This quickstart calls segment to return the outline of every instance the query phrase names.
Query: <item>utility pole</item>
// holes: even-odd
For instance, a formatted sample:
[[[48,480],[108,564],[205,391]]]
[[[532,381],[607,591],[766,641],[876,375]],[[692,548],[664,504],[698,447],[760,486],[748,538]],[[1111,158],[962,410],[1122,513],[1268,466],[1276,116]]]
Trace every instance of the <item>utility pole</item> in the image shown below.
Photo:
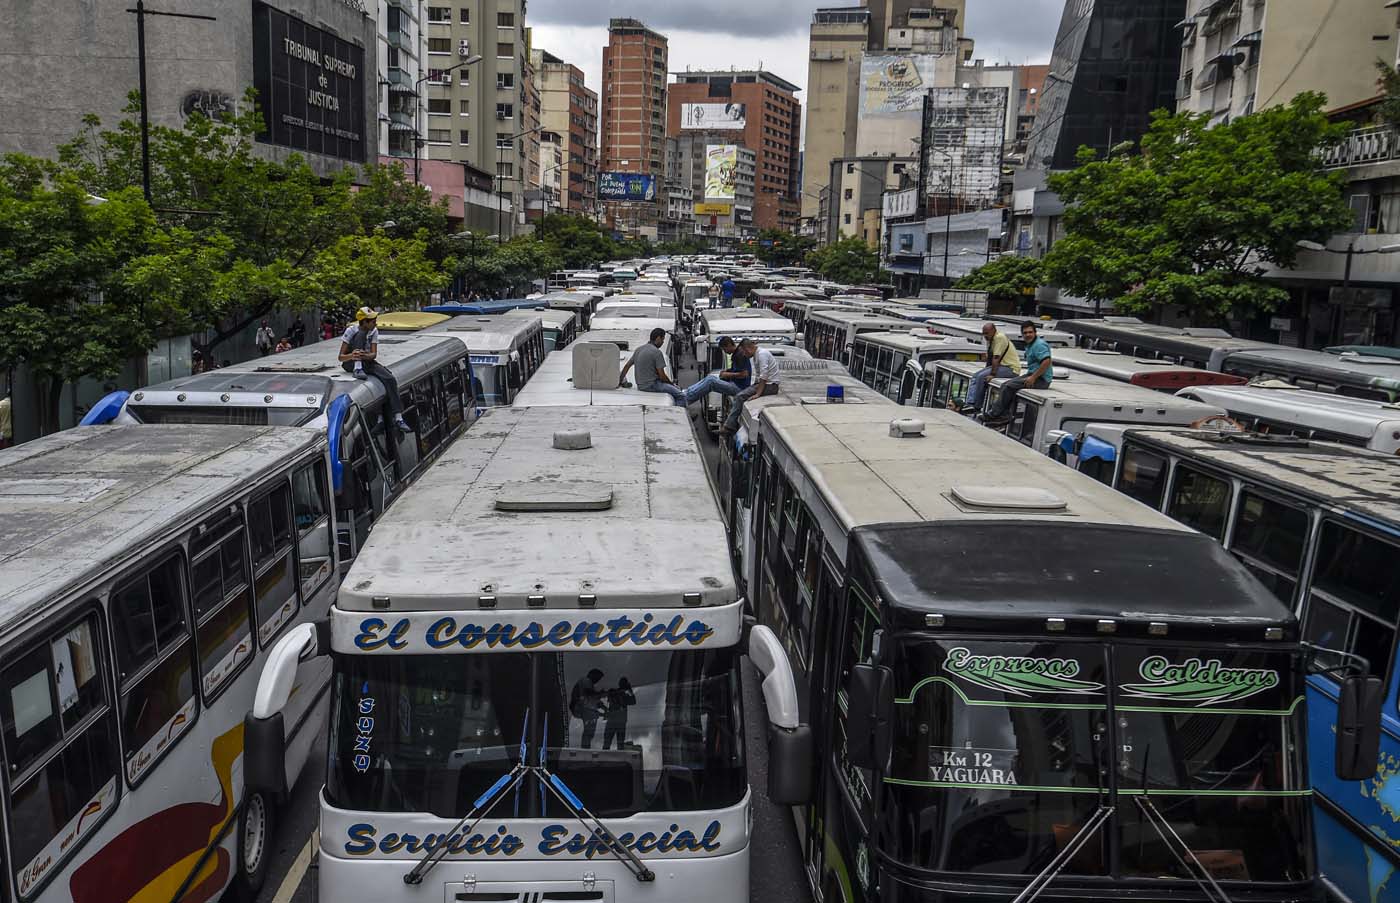
[[[135,14],[137,19],[138,63],[139,92],[141,100],[140,113],[140,122],[143,194],[148,204],[152,204],[151,167],[149,145],[149,108],[147,82],[146,47],[145,36],[145,17],[150,16],[164,16],[168,17],[210,21],[217,21],[215,16],[167,12],[147,9],[144,4],[144,0],[136,0],[136,6],[125,11]]]

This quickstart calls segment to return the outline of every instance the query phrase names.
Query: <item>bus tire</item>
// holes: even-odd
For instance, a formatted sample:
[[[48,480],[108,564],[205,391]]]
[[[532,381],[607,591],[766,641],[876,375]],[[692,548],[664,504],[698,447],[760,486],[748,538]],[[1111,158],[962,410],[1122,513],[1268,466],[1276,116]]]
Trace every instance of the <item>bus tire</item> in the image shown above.
[[[234,883],[236,890],[236,899],[249,903],[256,899],[266,880],[271,858],[272,833],[275,821],[273,801],[269,795],[259,792],[252,792],[247,795],[239,815],[237,829],[237,868]]]

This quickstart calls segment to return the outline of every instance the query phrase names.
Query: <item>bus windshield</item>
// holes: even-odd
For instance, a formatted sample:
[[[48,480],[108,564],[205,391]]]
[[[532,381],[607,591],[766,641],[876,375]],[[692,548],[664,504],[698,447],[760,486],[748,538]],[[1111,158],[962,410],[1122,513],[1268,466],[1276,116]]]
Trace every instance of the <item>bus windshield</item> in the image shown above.
[[[1175,853],[1176,841],[1158,833],[1143,811],[1144,803],[1156,808],[1216,880],[1294,881],[1310,875],[1310,817],[1302,749],[1303,717],[1299,663],[1288,654],[1236,649],[1191,649],[1063,641],[1037,643],[916,638],[901,642],[896,665],[896,737],[891,768],[885,782],[891,805],[883,806],[895,857],[912,866],[940,871],[1032,875],[1042,870],[1101,806],[1115,807],[1109,824],[1070,861],[1065,874],[1122,878],[1171,876],[1191,880]]]
[[[172,406],[145,404],[128,404],[126,411],[142,424],[204,424],[266,426],[301,426],[311,421],[320,413],[320,409],[303,407],[292,408],[280,407],[228,405],[216,406]]]
[[[336,661],[327,794],[333,806],[360,811],[429,812],[442,817],[461,817],[482,793],[517,763],[523,736],[530,765],[537,764],[540,745],[548,746],[547,765],[600,817],[622,817],[643,812],[719,809],[740,803],[747,789],[737,656],[732,649],[698,651],[592,652],[397,656],[339,655]],[[568,814],[554,797],[530,786],[515,804],[521,817],[564,817]]]

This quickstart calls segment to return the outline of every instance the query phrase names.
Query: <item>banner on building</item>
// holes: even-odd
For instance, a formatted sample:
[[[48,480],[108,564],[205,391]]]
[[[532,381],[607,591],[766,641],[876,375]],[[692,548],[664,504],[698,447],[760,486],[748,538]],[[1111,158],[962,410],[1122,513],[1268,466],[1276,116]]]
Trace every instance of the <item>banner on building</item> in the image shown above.
[[[698,216],[729,216],[733,211],[733,205],[725,203],[698,203],[694,205],[694,214]]]
[[[861,62],[860,101],[861,114],[866,117],[900,117],[920,114],[924,93],[935,84],[937,56],[930,54],[865,54]]]
[[[656,181],[654,175],[624,172],[599,172],[598,199],[608,201],[632,201],[647,202],[656,200]]]
[[[737,145],[707,145],[706,152],[705,188],[704,196],[706,201],[715,200],[734,200],[736,196],[736,188],[738,149]]]
[[[684,103],[681,107],[681,129],[686,130],[743,130],[746,125],[746,103]]]

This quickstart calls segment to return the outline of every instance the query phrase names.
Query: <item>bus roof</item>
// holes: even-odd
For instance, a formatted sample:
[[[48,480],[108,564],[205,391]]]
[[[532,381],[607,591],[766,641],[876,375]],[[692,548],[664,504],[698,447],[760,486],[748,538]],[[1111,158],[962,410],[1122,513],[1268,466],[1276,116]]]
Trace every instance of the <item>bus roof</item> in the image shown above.
[[[1349,354],[1336,355],[1320,351],[1279,346],[1229,351],[1224,358],[1224,369],[1242,368],[1250,373],[1352,388],[1370,388],[1391,395],[1400,390],[1400,360],[1384,357]]]
[[[448,314],[419,311],[392,311],[380,315],[377,320],[377,326],[381,332],[413,332],[445,322],[451,318]]]
[[[513,309],[534,307],[538,299],[517,298],[515,299],[500,299],[457,304],[448,304],[436,305],[423,308],[425,312],[440,313],[452,316],[469,316],[496,315]]]
[[[1245,378],[1174,363],[1164,359],[1143,358],[1108,350],[1073,348],[1064,348],[1053,351],[1054,362],[1076,370],[1155,390],[1174,390],[1200,385],[1242,385]]]
[[[576,314],[567,309],[552,309],[545,307],[519,309],[506,312],[501,316],[509,318],[538,318],[545,328],[563,328],[576,319]]]
[[[766,308],[714,309],[705,309],[698,310],[698,316],[704,321],[707,332],[723,334],[728,331],[742,333],[749,331],[792,333],[795,329],[793,322],[782,314]]]
[[[460,316],[426,330],[423,335],[449,335],[464,343],[471,354],[500,354],[516,349],[531,333],[542,330],[542,323],[536,315],[516,318],[508,318],[500,316]]]
[[[760,428],[778,455],[801,468],[798,491],[823,524],[824,538],[834,545],[856,542],[872,565],[882,601],[909,614],[903,622],[923,629],[928,614],[943,614],[945,627],[1014,622],[1044,630],[1048,616],[1073,620],[1069,630],[1093,634],[1098,619],[1135,623],[1168,622],[1174,635],[1265,639],[1265,627],[1281,625],[1297,630],[1292,614],[1217,543],[1083,475],[952,412],[920,409],[924,435],[894,439],[889,424],[902,408],[875,405],[774,406],[763,413]]]
[[[1124,438],[1200,460],[1234,472],[1248,482],[1262,482],[1311,498],[1326,507],[1341,507],[1400,529],[1400,460],[1395,456],[1338,444],[1283,437],[1266,437],[1250,434],[1179,430],[1129,430]]]
[[[663,328],[669,331],[675,328],[676,315],[675,309],[670,307],[629,306],[601,310],[594,314],[590,322],[591,328],[604,329],[621,329],[625,330]]]
[[[1201,366],[1208,366],[1214,357],[1227,352],[1255,348],[1264,350],[1282,347],[1258,341],[1233,337],[1218,329],[1177,328],[1145,323],[1131,318],[1106,318],[1102,319],[1070,319],[1058,321],[1059,330],[1078,337],[1123,344],[1178,358],[1197,362]]]
[[[68,429],[0,452],[0,557],[0,633],[16,622],[43,614],[43,607],[58,597],[81,590],[88,582],[123,566],[167,538],[174,526],[192,523],[261,478],[326,441],[314,431],[293,428],[215,425],[113,425]]]
[[[1146,408],[1177,413],[1184,418],[1182,422],[1222,415],[1224,409],[1189,398],[1160,392],[1139,386],[1083,372],[1067,373],[1057,365],[1054,378],[1048,389],[1026,388],[1022,390],[1022,396],[1041,400],[1050,405],[1089,405]],[[1000,384],[1001,380],[993,380],[994,384]]]
[[[915,328],[901,332],[878,332],[864,333],[856,337],[855,342],[892,348],[908,354],[915,354],[942,350],[971,353],[978,355],[985,355],[985,344],[979,340],[974,340],[959,336],[932,335],[925,329]]]
[[[649,341],[649,330],[636,331],[622,330],[591,330],[577,336],[569,346],[550,353],[515,398],[512,406],[523,407],[639,406],[671,407],[674,403],[669,395],[659,392],[646,392],[636,388],[581,389],[574,386],[574,355],[588,342],[603,342],[618,345],[618,372],[637,349]],[[669,359],[669,334],[661,349],[663,356]]]
[[[1019,348],[1024,344],[1019,327],[1014,327],[1006,323],[1000,323],[977,317],[935,317],[926,321],[929,328],[947,334],[956,334],[980,339],[983,326],[990,321],[997,326],[999,333],[1006,336]],[[1067,347],[1074,344],[1073,336],[1061,331],[1038,328],[1038,336],[1052,347]]]
[[[1239,385],[1235,386],[1194,386],[1180,391],[1179,395],[1219,406],[1234,415],[1299,426],[1369,442],[1379,431],[1400,429],[1400,405],[1306,390],[1287,385]]]
[[[840,309],[827,309],[811,311],[809,319],[816,321],[822,321],[843,326],[855,325],[876,327],[888,331],[908,330],[910,321],[884,316],[864,307],[847,307]]]
[[[734,603],[736,590],[719,513],[686,411],[680,408],[511,407],[494,409],[474,423],[379,521],[340,589],[338,608],[359,611],[478,610],[480,596],[494,597],[497,609],[538,608],[530,599],[543,596],[543,609],[578,609],[581,596],[593,596],[596,608],[679,608]],[[592,441],[588,449],[567,451],[552,447],[552,437],[560,431],[587,431]],[[596,504],[600,510],[562,510]]]

